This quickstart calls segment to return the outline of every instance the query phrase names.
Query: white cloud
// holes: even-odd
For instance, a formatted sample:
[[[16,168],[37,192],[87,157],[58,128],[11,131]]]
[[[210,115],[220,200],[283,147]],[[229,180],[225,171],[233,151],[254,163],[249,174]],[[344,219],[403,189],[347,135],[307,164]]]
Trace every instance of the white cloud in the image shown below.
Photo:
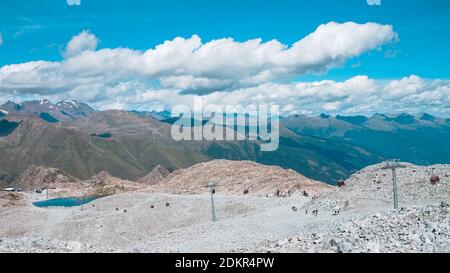
[[[403,112],[415,113],[428,112],[449,116],[450,112],[450,81],[436,80],[426,80],[414,75],[397,80],[387,81],[370,79],[366,76],[357,76],[342,82],[326,81],[281,84],[267,83],[254,87],[242,89],[231,92],[218,92],[204,96],[207,103],[218,104],[229,103],[233,104],[268,103],[278,104],[285,114],[318,114],[324,112],[332,114],[372,114],[376,112],[394,113]]]
[[[260,39],[240,42],[227,38],[204,42],[196,35],[189,38],[176,38],[144,51],[122,48],[106,48],[97,50],[98,38],[88,31],[84,31],[72,38],[67,45],[64,54],[64,59],[58,62],[38,61],[0,67],[0,94],[2,98],[18,99],[44,97],[55,100],[73,98],[90,103],[101,109],[123,108],[158,109],[192,101],[196,93],[202,95],[208,103],[223,104],[277,103],[285,113],[305,113],[314,114],[322,112],[355,114],[361,113],[405,111],[410,112],[432,109],[436,112],[448,114],[450,107],[450,82],[443,80],[429,80],[414,76],[388,81],[378,81],[365,76],[354,77],[346,81],[290,82],[292,78],[309,73],[320,73],[343,65],[346,61],[397,39],[397,35],[391,26],[372,23],[360,24],[350,23],[330,23],[319,26],[314,32],[289,47],[276,40],[264,42]]]
[[[87,30],[84,30],[79,34],[73,37],[72,38],[69,42],[66,47],[66,49],[63,55],[67,58],[73,57],[85,51],[95,51],[97,47],[98,43],[98,38]]]
[[[70,6],[75,6],[73,5],[80,6],[81,4],[81,0],[66,0],[66,3]]]
[[[244,106],[261,103],[278,104],[283,114],[305,114],[314,115],[324,112],[331,114],[362,114],[369,115],[377,112],[386,113],[419,113],[426,112],[446,116],[450,115],[450,80],[427,80],[413,75],[402,79],[388,81],[371,79],[366,76],[357,76],[341,82],[327,80],[312,82],[302,82],[282,84],[276,83],[266,83],[251,87],[238,89],[228,92],[216,92],[203,95],[206,104],[225,105],[235,105],[240,104]],[[89,102],[100,109],[112,109],[118,107],[122,109],[135,109],[148,110],[165,108],[169,109],[178,104],[187,104],[191,106],[196,95],[188,94],[181,94],[177,89],[150,88],[138,81],[127,81],[100,90],[96,85],[79,86],[67,93],[47,96],[51,100],[59,100],[73,98]]]
[[[65,59],[59,62],[37,62],[6,66],[0,69],[1,90],[8,90],[26,94],[30,90],[49,92],[66,92],[79,85],[95,84],[104,88],[124,81],[140,79],[145,82],[160,82],[163,88],[177,89],[185,93],[207,94],[216,91],[228,91],[262,84],[275,80],[284,80],[309,73],[323,72],[342,65],[347,60],[374,49],[395,39],[396,35],[391,26],[372,23],[358,24],[352,22],[340,24],[332,22],[318,27],[316,31],[289,47],[276,40],[264,42],[260,39],[238,42],[230,38],[219,39],[204,43],[197,34],[187,39],[178,37],[146,51],[140,51],[122,48],[96,50],[98,43],[98,38],[88,31],[84,31],[72,38],[67,45],[64,54]],[[27,79],[27,88],[22,88],[22,79]]]
[[[272,82],[225,92],[216,92],[208,94],[202,96],[206,104],[225,105],[244,105],[264,103],[279,105],[283,115],[292,114],[301,114],[316,115],[321,113],[354,115],[359,114],[370,115],[374,113],[421,113],[425,112],[448,117],[450,113],[450,80],[429,80],[413,75],[402,79],[388,81],[371,79],[366,76],[357,76],[341,82],[328,80],[311,82],[297,82],[282,84]],[[191,94],[182,94],[176,89],[149,87],[140,81],[131,80],[106,87],[98,84],[77,85],[68,92],[33,96],[26,94],[26,100],[45,98],[55,101],[74,98],[88,103],[99,109],[119,109],[160,110],[164,108],[169,109],[178,104],[186,104],[192,106],[195,95]],[[4,99],[19,100],[24,96],[16,94],[16,96],[7,95]]]

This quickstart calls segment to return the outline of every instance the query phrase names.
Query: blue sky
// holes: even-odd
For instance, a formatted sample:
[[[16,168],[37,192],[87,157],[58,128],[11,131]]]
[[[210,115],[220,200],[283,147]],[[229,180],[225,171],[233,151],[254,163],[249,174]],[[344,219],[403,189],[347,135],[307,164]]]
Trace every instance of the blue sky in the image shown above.
[[[218,39],[231,37],[238,42],[259,38],[266,42],[274,39],[285,45],[289,46],[315,31],[319,25],[334,22],[342,23],[353,22],[360,24],[371,22],[381,25],[391,25],[398,38],[347,58],[341,63],[323,71],[309,71],[305,73],[289,74],[289,82],[303,82],[327,80],[342,82],[361,75],[379,81],[398,80],[415,75],[424,80],[446,80],[450,78],[449,62],[450,58],[450,0],[382,0],[380,6],[369,6],[366,0],[268,1],[255,0],[237,1],[233,0],[221,1],[188,0],[183,1],[163,0],[140,1],[136,0],[119,1],[111,0],[81,0],[81,5],[68,5],[65,0],[3,0],[0,9],[0,30],[2,41],[0,48],[0,66],[42,60],[47,62],[63,60],[67,43],[74,37],[86,29],[96,37],[96,49],[109,48],[128,48],[143,52],[176,37],[189,38],[197,34],[203,43]],[[18,92],[5,87],[11,99]],[[100,101],[100,96],[86,99],[95,103]],[[22,97],[33,96],[34,92],[26,93],[19,91]],[[269,82],[287,81],[286,76]],[[443,104],[444,110],[448,111],[448,104]],[[33,85],[33,90],[40,89]],[[144,81],[152,82],[153,78]]]
[[[145,49],[177,36],[188,37],[196,33],[205,40],[230,37],[240,41],[259,37],[265,40],[276,39],[286,44],[290,44],[311,32],[319,25],[331,21],[343,22],[352,21],[361,23],[374,22],[393,25],[395,30],[400,36],[399,42],[388,46],[395,58],[384,58],[384,52],[372,52],[352,61],[353,68],[332,71],[326,78],[342,79],[352,75],[366,74],[376,78],[395,78],[415,74],[425,77],[449,77],[450,43],[450,1],[442,0],[383,0],[381,6],[369,6],[365,0],[273,1],[248,0],[206,1],[201,0],[187,1],[159,0],[142,1],[134,0],[121,1],[107,0],[82,0],[81,6],[68,6],[64,0],[3,0],[0,9],[0,30],[3,36],[4,45],[0,50],[0,65],[43,59],[50,60],[61,59],[59,50],[74,35],[85,29],[89,29],[101,39],[100,47],[128,47],[136,49]]]

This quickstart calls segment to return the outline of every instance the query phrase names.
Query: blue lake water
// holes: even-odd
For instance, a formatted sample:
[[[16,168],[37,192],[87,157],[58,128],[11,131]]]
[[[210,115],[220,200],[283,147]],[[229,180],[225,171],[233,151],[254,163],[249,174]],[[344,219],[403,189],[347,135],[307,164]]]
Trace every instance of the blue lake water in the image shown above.
[[[103,197],[104,196],[88,196],[86,197],[77,197],[59,198],[46,200],[42,201],[38,201],[33,203],[34,206],[43,208],[44,207],[69,207],[80,206],[84,204],[86,204],[96,199]]]

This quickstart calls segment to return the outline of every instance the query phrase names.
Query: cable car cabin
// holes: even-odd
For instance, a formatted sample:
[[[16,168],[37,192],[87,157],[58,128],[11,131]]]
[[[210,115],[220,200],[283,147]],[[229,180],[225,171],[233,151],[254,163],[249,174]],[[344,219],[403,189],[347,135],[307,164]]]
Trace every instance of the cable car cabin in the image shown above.
[[[338,187],[340,188],[346,186],[346,184],[344,180],[339,180],[337,184]]]
[[[440,182],[440,178],[437,176],[432,176],[430,179],[431,184],[434,185],[438,184]]]

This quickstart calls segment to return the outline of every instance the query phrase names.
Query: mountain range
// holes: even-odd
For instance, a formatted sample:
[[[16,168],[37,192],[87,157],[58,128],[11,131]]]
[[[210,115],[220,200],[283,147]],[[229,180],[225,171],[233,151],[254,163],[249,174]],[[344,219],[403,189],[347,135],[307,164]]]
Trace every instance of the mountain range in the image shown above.
[[[170,131],[173,120],[168,112],[123,111],[117,110],[97,111],[88,105],[74,100],[63,101],[54,104],[47,100],[16,103],[10,101],[0,106],[0,183],[6,186],[14,182],[30,165],[41,165],[57,168],[79,179],[85,179],[103,171],[120,178],[135,181],[143,177],[159,165],[171,171],[214,159],[249,160],[268,165],[276,165],[297,171],[310,178],[333,184],[364,167],[387,159],[394,158],[419,164],[450,163],[450,120],[426,114],[415,116],[404,114],[392,116],[380,114],[376,114],[371,117],[357,116],[339,116],[333,117],[325,114],[315,117],[295,115],[282,118],[280,122],[280,146],[276,152],[261,152],[258,141],[176,141],[171,138]]]
[[[288,117],[283,120],[283,124],[288,128],[298,133],[330,140],[344,141],[355,147],[362,147],[384,158],[392,158],[423,165],[443,163],[449,163],[450,159],[450,120],[433,116],[428,114],[424,114],[416,116],[405,114],[390,116],[383,114],[376,114],[369,118],[362,116],[343,116],[339,115],[335,117],[324,115],[317,117],[299,116],[301,115]]]

